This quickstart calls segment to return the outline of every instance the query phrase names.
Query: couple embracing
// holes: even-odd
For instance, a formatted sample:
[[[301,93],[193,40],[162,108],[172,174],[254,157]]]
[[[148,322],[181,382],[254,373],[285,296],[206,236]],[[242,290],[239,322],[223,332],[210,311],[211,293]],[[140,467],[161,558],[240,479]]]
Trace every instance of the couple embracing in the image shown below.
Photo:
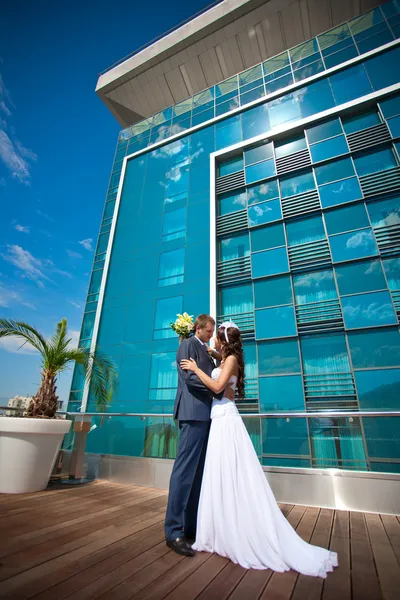
[[[266,569],[282,572],[292,569],[306,575],[325,577],[338,563],[336,553],[308,544],[300,538],[281,512],[267,481],[248,433],[235,404],[235,390],[239,397],[244,397],[244,362],[241,336],[238,327],[232,322],[223,323],[218,329],[215,340],[215,351],[206,346],[214,334],[215,322],[211,315],[202,314],[196,318],[194,336],[183,341],[177,352],[177,360],[179,381],[173,416],[179,421],[180,435],[178,451],[171,476],[165,526],[166,544],[180,555],[193,556],[196,551],[214,552],[229,559],[245,568]],[[220,362],[219,368],[215,365],[213,357]]]

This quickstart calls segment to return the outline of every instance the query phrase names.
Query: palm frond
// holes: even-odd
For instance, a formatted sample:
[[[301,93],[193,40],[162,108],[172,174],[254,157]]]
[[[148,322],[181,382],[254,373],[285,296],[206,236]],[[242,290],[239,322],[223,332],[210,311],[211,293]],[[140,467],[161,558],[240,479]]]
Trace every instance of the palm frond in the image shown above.
[[[32,326],[22,321],[17,321],[0,318],[0,338],[13,337],[21,338],[25,343],[29,343],[45,357],[48,349],[48,346],[46,341],[42,334]]]

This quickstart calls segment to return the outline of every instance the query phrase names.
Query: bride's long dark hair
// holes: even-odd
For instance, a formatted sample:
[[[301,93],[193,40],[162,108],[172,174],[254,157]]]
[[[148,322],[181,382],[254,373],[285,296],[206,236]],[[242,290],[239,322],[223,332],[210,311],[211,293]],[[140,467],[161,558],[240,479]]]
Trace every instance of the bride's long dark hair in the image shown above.
[[[220,327],[217,331],[217,338],[221,345],[221,354],[223,359],[224,359],[231,355],[236,357],[238,364],[238,372],[237,389],[239,398],[244,398],[245,396],[244,384],[245,380],[244,359],[242,340],[240,332],[236,327]],[[229,341],[226,340],[226,334]]]

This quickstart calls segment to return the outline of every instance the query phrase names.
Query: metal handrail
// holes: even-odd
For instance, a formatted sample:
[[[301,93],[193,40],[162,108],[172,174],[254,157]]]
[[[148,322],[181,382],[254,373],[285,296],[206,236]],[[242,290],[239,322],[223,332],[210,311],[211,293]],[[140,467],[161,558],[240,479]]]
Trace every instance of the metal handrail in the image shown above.
[[[325,411],[303,412],[276,412],[254,413],[241,413],[242,418],[303,418],[332,417],[336,418],[345,417],[377,417],[381,416],[390,417],[400,417],[400,410],[398,411]],[[173,418],[173,414],[169,413],[131,413],[95,412],[66,412],[67,416],[75,417],[80,416],[120,417],[163,418]]]
[[[120,59],[104,70],[99,73],[99,77],[100,76],[106,73],[127,60],[158,41],[163,38],[177,30],[181,27],[203,14],[215,6],[221,3],[224,0],[216,0],[193,15],[182,21],[168,30],[130,53],[121,59]]]

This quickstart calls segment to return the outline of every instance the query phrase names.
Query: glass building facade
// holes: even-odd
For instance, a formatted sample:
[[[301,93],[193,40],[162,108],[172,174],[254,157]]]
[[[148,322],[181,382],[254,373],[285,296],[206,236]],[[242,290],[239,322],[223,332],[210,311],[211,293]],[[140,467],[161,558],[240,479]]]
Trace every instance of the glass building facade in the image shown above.
[[[80,346],[98,348],[112,356],[120,370],[120,388],[111,408],[112,412],[171,413],[177,384],[175,357],[178,341],[170,326],[177,313],[215,312],[218,322],[231,317],[241,329],[245,345],[246,371],[246,398],[238,402],[262,464],[274,466],[338,468],[400,472],[400,440],[395,418],[333,417],[245,419],[246,412],[400,410],[400,43],[400,2],[395,0],[279,55],[131,127],[120,134],[94,260],[80,340]],[[175,457],[177,432],[174,422],[165,417],[141,420],[113,417],[88,435],[88,451],[133,456]],[[86,402],[83,376],[75,369],[68,410],[95,410],[90,391]]]

